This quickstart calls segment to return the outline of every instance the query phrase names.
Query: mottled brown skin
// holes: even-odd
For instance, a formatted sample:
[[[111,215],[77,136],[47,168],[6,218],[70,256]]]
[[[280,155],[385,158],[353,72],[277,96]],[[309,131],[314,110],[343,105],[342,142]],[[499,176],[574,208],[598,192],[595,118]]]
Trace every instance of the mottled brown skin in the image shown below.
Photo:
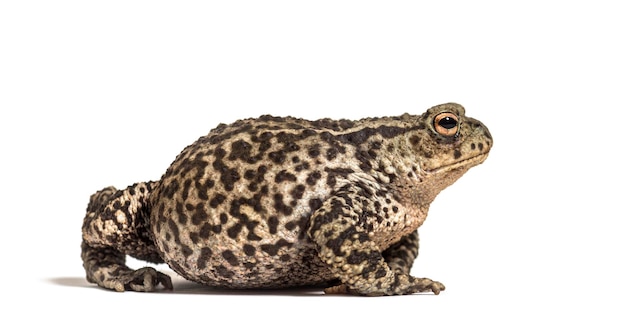
[[[315,121],[267,116],[220,125],[181,152],[160,181],[135,184],[123,190],[107,187],[92,196],[83,225],[82,257],[88,280],[102,287],[116,290],[154,291],[160,283],[167,289],[172,289],[170,277],[149,267],[133,271],[125,265],[125,255],[157,263],[165,262],[175,271],[187,279],[209,285],[230,288],[278,288],[304,286],[330,286],[326,293],[349,293],[365,295],[390,295],[432,291],[436,294],[445,289],[442,284],[429,279],[411,277],[409,272],[418,252],[418,228],[425,220],[429,206],[439,192],[454,182],[470,168],[485,161],[493,141],[486,127],[476,120],[466,117],[460,104],[449,103],[433,107],[421,115],[362,119],[357,121],[324,119]]]

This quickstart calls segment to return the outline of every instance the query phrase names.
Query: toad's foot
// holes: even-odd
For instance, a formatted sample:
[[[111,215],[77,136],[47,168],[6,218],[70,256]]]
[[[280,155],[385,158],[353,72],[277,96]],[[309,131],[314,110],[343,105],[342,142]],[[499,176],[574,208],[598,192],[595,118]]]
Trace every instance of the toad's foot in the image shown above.
[[[87,280],[104,288],[111,289],[120,292],[127,290],[143,292],[150,292],[155,291],[160,284],[167,290],[173,289],[171,278],[167,275],[157,271],[151,267],[146,267],[136,270],[132,269],[125,265],[125,256],[116,250],[109,248],[93,248],[83,242],[82,249],[83,262],[86,272]]]
[[[427,278],[414,278],[409,276],[410,282],[407,283],[408,292],[412,293],[419,292],[432,292],[436,295],[445,290],[445,286],[441,283]]]
[[[119,292],[126,290],[131,290],[139,292],[155,292],[160,283],[166,290],[172,290],[173,288],[170,276],[160,272],[151,267],[145,267],[140,269],[121,272],[119,276],[111,280],[109,286]]]
[[[433,281],[427,278],[414,278],[410,277],[414,282],[403,286],[401,285],[399,286],[405,288],[403,293],[432,292],[436,295],[445,290],[445,286],[441,283],[436,281]],[[352,290],[344,284],[335,286],[329,287],[324,289],[324,293],[328,295],[347,294],[359,294],[356,291]],[[373,293],[371,294],[365,294],[368,295],[378,295],[378,293]],[[401,276],[402,279],[405,276]]]

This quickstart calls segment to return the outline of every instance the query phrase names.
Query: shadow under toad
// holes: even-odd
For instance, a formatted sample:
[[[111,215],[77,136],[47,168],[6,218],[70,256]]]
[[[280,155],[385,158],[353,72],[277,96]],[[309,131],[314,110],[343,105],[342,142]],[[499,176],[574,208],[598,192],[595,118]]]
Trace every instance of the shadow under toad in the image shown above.
[[[303,288],[281,289],[261,289],[239,290],[228,289],[208,286],[186,280],[177,275],[171,275],[174,289],[171,291],[160,288],[156,291],[150,293],[161,294],[194,294],[217,295],[262,295],[285,296],[317,296],[324,295],[323,288]],[[93,288],[95,292],[98,290],[112,292],[114,291],[101,288],[88,282],[84,277],[58,277],[48,279],[47,281],[58,286],[82,288]]]

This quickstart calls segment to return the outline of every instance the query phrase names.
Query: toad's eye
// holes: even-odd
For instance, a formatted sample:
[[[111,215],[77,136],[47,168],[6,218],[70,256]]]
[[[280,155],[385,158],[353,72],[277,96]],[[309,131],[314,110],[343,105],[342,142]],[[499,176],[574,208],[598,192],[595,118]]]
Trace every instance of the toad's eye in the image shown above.
[[[459,125],[458,118],[455,114],[448,112],[443,112],[434,117],[434,128],[436,132],[443,136],[449,137],[457,135],[459,129]]]

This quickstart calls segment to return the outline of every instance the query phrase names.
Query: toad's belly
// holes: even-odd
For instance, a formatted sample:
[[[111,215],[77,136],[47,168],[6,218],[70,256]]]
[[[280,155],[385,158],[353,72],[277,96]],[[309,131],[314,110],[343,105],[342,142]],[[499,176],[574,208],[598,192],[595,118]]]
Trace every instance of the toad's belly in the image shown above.
[[[335,279],[329,268],[321,261],[312,245],[308,243],[300,244],[296,243],[287,247],[286,242],[277,241],[272,247],[254,248],[248,244],[239,245],[231,243],[209,246],[189,252],[185,247],[171,248],[169,254],[165,255],[165,260],[171,268],[186,279],[212,286],[232,288],[284,288],[288,287],[325,285]]]

